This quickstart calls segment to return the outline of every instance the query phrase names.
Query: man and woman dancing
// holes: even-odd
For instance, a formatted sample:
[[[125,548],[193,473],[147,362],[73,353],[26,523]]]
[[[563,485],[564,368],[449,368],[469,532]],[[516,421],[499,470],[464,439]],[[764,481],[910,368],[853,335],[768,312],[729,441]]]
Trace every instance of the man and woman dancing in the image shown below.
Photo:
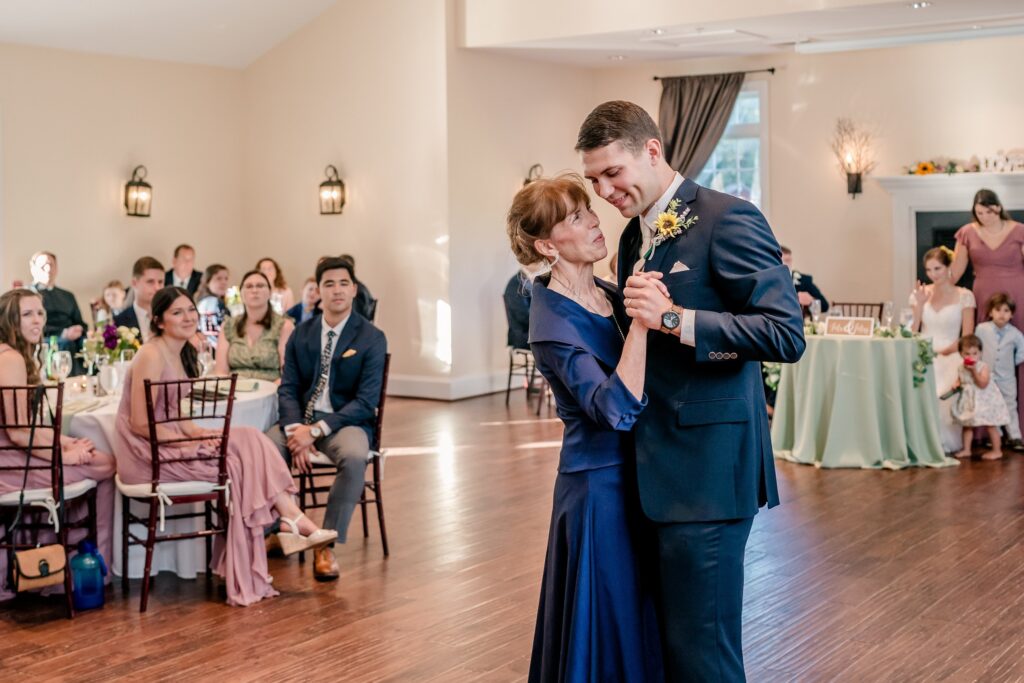
[[[609,253],[581,177],[572,175],[537,181],[520,190],[509,213],[507,228],[513,251],[522,264],[546,262],[551,271],[534,282],[529,339],[540,371],[550,383],[565,427],[530,672],[530,681],[743,681],[741,626],[744,551],[754,516],[761,506],[779,504],[759,362],[795,362],[804,350],[801,310],[778,244],[762,214],[748,202],[701,187],[676,173],[666,162],[660,132],[650,116],[634,103],[615,101],[600,105],[583,122],[577,141],[585,176],[597,194],[630,219],[618,246],[618,288],[593,277],[593,264]]]

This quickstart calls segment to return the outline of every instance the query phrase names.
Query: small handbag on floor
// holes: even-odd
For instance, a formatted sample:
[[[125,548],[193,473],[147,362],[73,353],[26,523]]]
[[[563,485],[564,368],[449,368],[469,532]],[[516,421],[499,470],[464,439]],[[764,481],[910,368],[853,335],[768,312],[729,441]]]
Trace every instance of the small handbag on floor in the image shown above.
[[[67,556],[65,548],[60,544],[50,544],[25,550],[15,551],[12,564],[12,583],[16,593],[64,583],[67,567]],[[32,454],[37,414],[41,400],[42,386],[36,390],[32,401],[30,417],[30,429],[25,470],[18,507],[14,520],[7,532],[12,539],[16,538],[15,533],[22,519],[24,500]]]

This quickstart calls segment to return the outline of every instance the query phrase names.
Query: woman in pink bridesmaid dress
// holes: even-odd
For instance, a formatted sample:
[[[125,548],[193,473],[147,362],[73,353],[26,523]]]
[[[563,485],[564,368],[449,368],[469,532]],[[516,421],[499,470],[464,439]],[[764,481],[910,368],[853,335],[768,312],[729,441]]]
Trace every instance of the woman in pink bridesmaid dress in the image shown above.
[[[0,296],[0,386],[24,386],[40,384],[39,368],[34,358],[35,347],[41,340],[46,317],[41,297],[30,289],[12,289]],[[64,487],[88,479],[96,482],[96,513],[97,547],[109,567],[111,552],[114,494],[113,479],[116,463],[111,455],[96,451],[89,439],[76,439],[65,435],[61,437]],[[1,449],[0,465],[22,468],[13,470],[0,470],[0,495],[20,490],[24,479],[25,453]],[[12,434],[0,429],[0,449],[16,445],[25,446],[28,441],[27,429]],[[51,485],[49,471],[33,469],[29,473],[27,488],[45,488]],[[5,588],[7,573],[7,552],[0,552],[0,600],[10,599],[14,594]],[[87,514],[86,498],[81,497],[68,502],[68,514],[71,519],[80,520]],[[37,431],[33,445],[45,445],[52,443],[51,434]],[[41,535],[40,543],[54,542],[55,534],[48,532]],[[71,536],[73,542],[79,540],[83,532],[75,530]],[[35,465],[45,464],[40,458],[34,456]]]
[[[229,605],[245,606],[276,595],[268,569],[262,530],[279,516],[292,530],[278,534],[286,554],[324,545],[336,539],[337,532],[321,529],[303,515],[291,496],[296,490],[289,469],[272,442],[257,429],[232,425],[225,464],[232,484],[226,542],[218,536],[212,561],[213,570],[226,580]],[[185,289],[166,286],[154,296],[151,325],[153,337],[141,348],[126,376],[124,393],[117,416],[117,456],[119,478],[127,484],[150,483],[152,475],[144,380],[181,379],[198,376],[197,352],[190,342],[198,330],[198,310]],[[207,436],[212,440],[162,446],[161,481],[217,480],[217,460],[173,461],[212,452],[221,430],[203,429],[190,421],[158,426],[162,438]],[[157,395],[156,413],[163,414],[162,396]]]
[[[974,270],[975,278],[973,289],[977,303],[977,322],[983,322],[989,298],[998,293],[1008,294],[1018,305],[1010,323],[1024,332],[1024,225],[1012,219],[1001,203],[997,195],[990,190],[982,189],[977,192],[974,198],[972,209],[975,221],[964,226],[956,233],[957,244],[952,269],[952,278],[955,283],[961,278],[969,261]],[[1018,396],[1024,395],[1024,372],[1018,371]],[[1024,425],[1024,402],[1018,402],[1018,411]]]

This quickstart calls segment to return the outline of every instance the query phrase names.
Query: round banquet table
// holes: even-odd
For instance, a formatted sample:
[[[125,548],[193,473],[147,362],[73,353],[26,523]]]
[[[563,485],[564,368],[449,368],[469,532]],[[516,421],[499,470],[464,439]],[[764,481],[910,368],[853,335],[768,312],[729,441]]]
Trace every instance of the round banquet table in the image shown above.
[[[955,466],[958,462],[944,454],[939,433],[939,414],[933,367],[929,366],[923,383],[915,387],[913,381],[913,366],[919,352],[916,339],[807,336],[807,349],[799,362],[783,366],[776,399],[771,435],[776,458],[827,468],[899,469],[914,466],[940,467]]]
[[[65,402],[65,410],[71,409],[73,414],[64,421],[64,432],[76,438],[90,438],[98,450],[113,453],[113,448],[117,410],[121,399],[120,395],[99,399],[97,403],[82,395],[69,394]],[[252,391],[237,391],[232,416],[232,426],[248,426],[264,431],[277,421],[277,384],[260,380]],[[152,570],[153,575],[161,571],[171,571],[183,578],[193,578],[206,571],[205,544],[201,538],[157,544],[154,551]],[[114,516],[112,571],[118,576],[122,575],[121,558],[121,495],[116,492]],[[141,578],[143,574],[145,554],[143,546],[132,546],[129,551],[128,577]],[[198,529],[201,519],[167,520],[165,533],[178,533]],[[146,504],[133,502],[138,507],[132,511],[145,517]],[[140,537],[145,537],[145,526],[136,525],[132,531]],[[73,407],[87,402],[92,405],[88,409],[75,412]],[[201,504],[194,504],[192,509],[201,510]],[[205,421],[198,418],[197,423],[203,426]],[[220,427],[212,422],[204,426]]]

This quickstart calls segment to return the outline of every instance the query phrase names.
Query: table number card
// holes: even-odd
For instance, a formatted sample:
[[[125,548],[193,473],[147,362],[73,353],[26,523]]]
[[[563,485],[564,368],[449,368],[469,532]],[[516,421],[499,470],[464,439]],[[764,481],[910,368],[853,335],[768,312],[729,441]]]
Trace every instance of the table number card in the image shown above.
[[[826,327],[825,332],[826,336],[841,336],[872,337],[876,322],[876,318],[864,317],[829,317],[826,321]]]

